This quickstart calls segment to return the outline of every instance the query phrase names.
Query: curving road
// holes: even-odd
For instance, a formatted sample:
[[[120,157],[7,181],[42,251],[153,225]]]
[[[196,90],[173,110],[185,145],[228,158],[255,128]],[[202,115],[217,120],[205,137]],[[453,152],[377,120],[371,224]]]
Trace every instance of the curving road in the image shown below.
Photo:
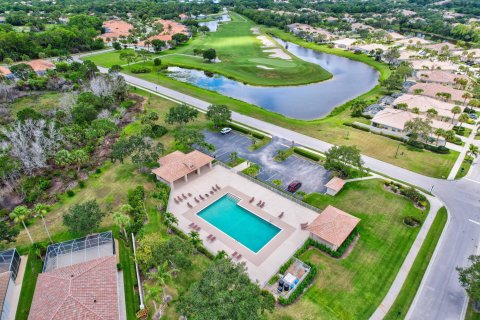
[[[477,159],[467,177],[459,181],[450,181],[430,178],[367,156],[363,156],[366,166],[372,170],[393,178],[422,188],[431,192],[445,204],[449,212],[449,220],[416,297],[406,318],[418,320],[451,320],[463,319],[468,301],[465,291],[459,284],[456,266],[466,266],[468,255],[479,253],[480,247],[480,166]],[[323,152],[329,149],[332,145],[323,141],[253,118],[234,112],[232,116],[233,120],[287,140]],[[129,84],[147,89],[172,100],[192,105],[200,109],[206,110],[210,104],[206,102],[179,92],[126,74],[122,74]],[[100,71],[107,72],[106,68],[99,67]],[[78,60],[79,56],[73,57]]]

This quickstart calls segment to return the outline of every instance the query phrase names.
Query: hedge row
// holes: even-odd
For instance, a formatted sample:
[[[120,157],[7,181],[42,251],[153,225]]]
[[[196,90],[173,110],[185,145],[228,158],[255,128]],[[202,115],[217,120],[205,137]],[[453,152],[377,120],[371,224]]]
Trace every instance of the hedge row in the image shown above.
[[[256,138],[259,139],[264,139],[265,137],[265,136],[261,134],[250,130],[242,126],[240,126],[234,123],[230,123],[230,125],[229,126],[236,131],[246,134],[251,135]]]
[[[308,151],[300,148],[294,147],[294,153],[295,153],[299,155],[303,156],[310,159],[314,161],[318,161],[320,160],[320,156],[318,156],[318,155]]]
[[[344,125],[347,126],[355,128],[362,131],[368,132],[372,131],[370,129],[360,125],[356,124],[357,123],[344,122]]]
[[[278,303],[282,305],[288,305],[293,303],[303,292],[313,281],[317,273],[317,269],[315,265],[305,262],[305,264],[309,265],[310,269],[310,271],[304,279],[295,289],[290,295],[288,298],[279,297],[278,299]]]

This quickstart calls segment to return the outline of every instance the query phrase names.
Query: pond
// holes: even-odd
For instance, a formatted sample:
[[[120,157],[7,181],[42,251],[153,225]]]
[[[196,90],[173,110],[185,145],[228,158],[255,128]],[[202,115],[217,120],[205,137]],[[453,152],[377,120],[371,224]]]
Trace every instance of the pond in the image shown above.
[[[203,22],[199,22],[198,25],[201,26],[207,26],[210,30],[210,32],[215,32],[218,28],[219,24],[223,22],[227,22],[230,21],[230,17],[228,14],[224,14],[222,15],[217,17],[216,20],[209,21]]]
[[[266,87],[246,85],[242,83],[217,74],[212,74],[207,72],[176,67],[169,67],[167,74],[174,79],[218,92],[224,95],[244,101],[283,115],[290,118],[309,120],[320,118],[326,116],[336,107],[372,89],[378,82],[379,74],[375,69],[363,63],[334,55],[323,53],[302,47],[289,42],[285,42],[279,39],[274,39],[283,46],[287,46],[287,50],[296,56],[306,61],[320,65],[334,76],[331,79],[323,82],[300,86]]]

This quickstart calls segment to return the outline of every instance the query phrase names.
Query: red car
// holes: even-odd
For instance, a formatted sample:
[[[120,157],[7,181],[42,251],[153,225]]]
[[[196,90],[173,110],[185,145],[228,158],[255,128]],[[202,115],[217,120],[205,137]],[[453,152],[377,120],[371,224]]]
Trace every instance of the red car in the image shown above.
[[[298,181],[297,182],[296,180],[292,182],[288,185],[287,190],[292,193],[296,192],[302,185],[302,183]]]

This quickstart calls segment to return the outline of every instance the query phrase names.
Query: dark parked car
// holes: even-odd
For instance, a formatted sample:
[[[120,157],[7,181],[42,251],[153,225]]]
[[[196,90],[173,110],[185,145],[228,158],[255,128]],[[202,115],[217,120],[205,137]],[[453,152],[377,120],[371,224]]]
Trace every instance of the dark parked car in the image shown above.
[[[302,185],[302,183],[298,181],[297,182],[296,180],[292,182],[288,185],[287,190],[292,193],[296,192]]]

